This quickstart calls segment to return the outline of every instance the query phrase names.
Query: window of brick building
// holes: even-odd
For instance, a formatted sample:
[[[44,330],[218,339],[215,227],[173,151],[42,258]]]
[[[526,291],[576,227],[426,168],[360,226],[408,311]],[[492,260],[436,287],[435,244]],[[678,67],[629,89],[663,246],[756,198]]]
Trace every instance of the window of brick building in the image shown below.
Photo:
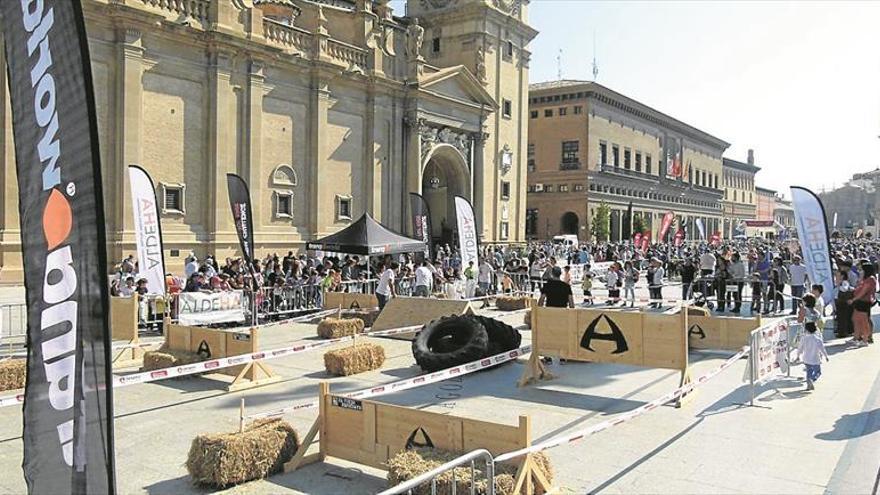
[[[637,172],[641,172],[642,170],[642,155],[640,152],[636,152],[635,155],[635,171]]]
[[[562,141],[562,169],[567,169],[578,168],[579,160],[578,154],[579,152],[579,141]]]
[[[579,105],[578,106],[574,106],[574,113],[575,115],[579,115],[583,113],[583,107]]]
[[[553,110],[551,109],[545,109],[544,112],[544,117],[546,118],[553,117]]]
[[[561,193],[565,193],[569,192],[569,186],[566,184],[560,184],[558,187],[558,191]]]
[[[504,99],[503,102],[502,107],[502,111],[503,117],[507,118],[511,118],[512,114],[512,102],[509,100]]]
[[[538,112],[537,110],[534,110],[530,111],[530,118],[533,119],[537,119],[538,117]]]
[[[575,192],[582,192],[586,189],[585,188],[584,184],[575,184],[574,189]]]
[[[510,182],[508,181],[502,181],[501,184],[501,198],[504,200],[508,200],[510,197],[510,189],[511,191]]]
[[[624,168],[628,170],[631,169],[631,150],[629,149],[625,149],[624,152]]]
[[[607,143],[603,142],[600,142],[599,147],[599,151],[600,165],[604,165],[607,164]]]
[[[619,147],[616,145],[612,145],[612,163],[614,167],[618,167],[620,166],[619,155]]]
[[[559,116],[563,116],[567,115],[567,107],[560,107],[558,110],[558,112]]]
[[[441,51],[441,38],[439,37],[434,37],[432,40],[432,51],[435,55]]]
[[[645,171],[648,175],[652,173],[652,158],[650,154],[646,154],[645,161]]]

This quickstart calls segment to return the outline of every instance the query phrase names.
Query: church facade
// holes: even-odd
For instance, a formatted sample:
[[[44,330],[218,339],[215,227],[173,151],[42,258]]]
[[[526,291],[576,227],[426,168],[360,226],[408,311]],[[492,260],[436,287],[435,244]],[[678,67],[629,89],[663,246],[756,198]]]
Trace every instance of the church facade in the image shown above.
[[[367,211],[391,229],[409,231],[408,192],[422,193],[431,205],[435,241],[449,242],[455,219],[452,197],[460,194],[473,202],[481,237],[486,242],[519,242],[524,241],[529,43],[537,33],[527,23],[527,0],[408,0],[405,16],[396,16],[386,0],[128,0],[85,0],[101,149],[109,258],[117,261],[134,251],[134,228],[126,166],[142,165],[154,179],[161,215],[168,269],[178,271],[190,250],[203,257],[210,252],[219,258],[237,254],[237,243],[225,185],[226,173],[237,173],[248,182],[254,211],[256,254],[303,250],[306,242],[337,231]],[[21,265],[17,183],[8,86],[3,78],[2,176],[4,194],[0,216],[0,282],[20,281]]]

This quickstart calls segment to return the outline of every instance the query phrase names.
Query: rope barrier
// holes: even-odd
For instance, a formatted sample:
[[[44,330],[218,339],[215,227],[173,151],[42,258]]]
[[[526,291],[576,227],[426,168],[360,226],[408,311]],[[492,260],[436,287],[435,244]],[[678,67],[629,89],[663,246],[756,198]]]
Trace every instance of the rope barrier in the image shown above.
[[[576,442],[597,433],[632,420],[667,403],[680,398],[694,390],[695,388],[704,384],[731,366],[737,361],[749,353],[748,346],[743,349],[709,372],[694,380],[664,395],[613,419],[552,438],[529,447],[503,454],[495,458],[496,463],[510,460],[521,456],[538,452],[562,445]]]

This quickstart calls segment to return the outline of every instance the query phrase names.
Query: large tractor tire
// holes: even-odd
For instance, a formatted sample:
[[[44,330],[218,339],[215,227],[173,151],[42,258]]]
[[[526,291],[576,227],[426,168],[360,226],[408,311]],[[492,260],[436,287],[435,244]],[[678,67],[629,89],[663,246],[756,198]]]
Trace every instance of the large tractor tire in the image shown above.
[[[519,348],[522,338],[520,332],[504,322],[488,317],[487,316],[472,316],[482,323],[486,330],[489,337],[488,356],[492,356],[506,351],[510,351]]]
[[[412,344],[413,355],[417,363],[425,372],[433,372],[469,362],[485,357],[488,352],[489,338],[485,326],[478,320],[469,316],[447,316],[433,321],[424,327],[419,333]]]

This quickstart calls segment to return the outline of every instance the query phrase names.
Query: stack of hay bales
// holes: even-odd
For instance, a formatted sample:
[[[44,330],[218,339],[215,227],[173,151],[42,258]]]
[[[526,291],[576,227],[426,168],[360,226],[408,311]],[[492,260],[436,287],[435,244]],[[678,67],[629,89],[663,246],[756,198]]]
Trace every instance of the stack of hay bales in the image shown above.
[[[525,309],[530,306],[530,296],[498,296],[496,299],[496,306],[498,310],[511,311]]]
[[[320,338],[331,339],[355,335],[363,332],[365,327],[363,319],[352,319],[328,317],[321,320],[317,328],[317,333]]]
[[[292,458],[300,447],[298,435],[290,424],[279,419],[253,421],[242,433],[213,434],[199,435],[193,440],[186,463],[186,467],[195,484],[222,488],[256,479],[260,479],[283,470],[283,465]]]
[[[362,321],[365,328],[372,327],[372,326],[379,314],[379,309],[353,309],[343,314],[343,318],[348,319],[357,319]]]
[[[24,388],[26,375],[26,360],[22,359],[7,359],[0,362],[0,391],[14,390]]]
[[[412,450],[406,450],[399,453],[387,461],[389,486],[394,486],[415,478],[456,458],[459,454],[431,448],[419,448]],[[502,495],[513,495],[517,465],[502,464],[496,467],[495,484],[495,493]],[[471,480],[470,466],[455,469],[455,493],[469,493]],[[553,477],[552,468],[548,457],[543,452],[532,455],[537,467],[552,484]],[[437,493],[445,495],[453,493],[452,481],[453,477],[453,471],[447,471],[437,478]],[[476,480],[475,487],[477,493],[487,493],[487,482],[484,472],[478,468],[474,470]],[[416,495],[431,495],[431,484],[427,483],[414,489],[412,493]],[[541,494],[545,493],[536,486],[535,493]]]
[[[203,361],[202,357],[197,354],[185,351],[175,350],[169,349],[164,346],[157,350],[145,352],[143,358],[143,365],[140,371],[148,371],[191,364],[198,362]]]
[[[348,376],[381,368],[384,363],[385,357],[384,348],[378,344],[370,343],[361,343],[356,345],[339,349],[329,351],[324,354],[324,361],[327,372],[335,376]]]

